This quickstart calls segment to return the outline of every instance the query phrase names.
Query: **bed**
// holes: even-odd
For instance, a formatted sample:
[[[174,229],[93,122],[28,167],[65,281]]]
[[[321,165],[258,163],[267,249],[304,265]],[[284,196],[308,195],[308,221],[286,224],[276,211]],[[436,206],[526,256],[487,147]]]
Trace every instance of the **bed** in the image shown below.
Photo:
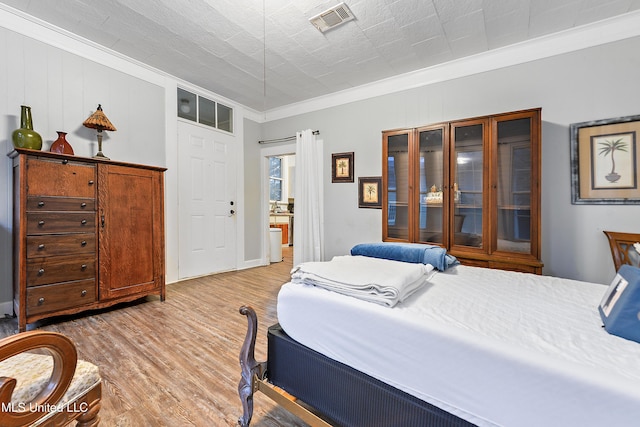
[[[240,359],[244,373],[238,389],[245,409],[239,425],[250,425],[253,392],[262,391],[313,425],[382,426],[406,425],[445,426],[636,425],[640,413],[640,344],[607,333],[602,327],[598,306],[607,288],[603,285],[544,276],[458,265],[428,274],[426,283],[392,307],[359,299],[305,283],[285,283],[278,294],[278,324],[268,329],[268,361],[259,364],[252,358],[257,318],[250,308],[240,310],[248,316],[250,325]]]

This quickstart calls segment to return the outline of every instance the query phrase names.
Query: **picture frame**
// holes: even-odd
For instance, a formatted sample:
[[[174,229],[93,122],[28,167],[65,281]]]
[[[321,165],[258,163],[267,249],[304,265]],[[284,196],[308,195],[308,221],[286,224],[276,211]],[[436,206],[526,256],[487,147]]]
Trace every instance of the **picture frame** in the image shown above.
[[[630,283],[618,273],[617,273],[613,280],[607,289],[600,303],[599,308],[602,312],[605,317],[609,317],[612,310],[618,300],[626,288]]]
[[[640,204],[640,182],[639,178],[640,154],[638,147],[640,135],[640,115],[630,116],[570,124],[571,184],[571,190],[572,204]]]
[[[382,209],[382,177],[378,176],[376,177],[358,177],[358,208],[367,208]]]
[[[332,154],[332,183],[350,182],[354,182],[354,152],[346,152],[344,153],[336,153]]]

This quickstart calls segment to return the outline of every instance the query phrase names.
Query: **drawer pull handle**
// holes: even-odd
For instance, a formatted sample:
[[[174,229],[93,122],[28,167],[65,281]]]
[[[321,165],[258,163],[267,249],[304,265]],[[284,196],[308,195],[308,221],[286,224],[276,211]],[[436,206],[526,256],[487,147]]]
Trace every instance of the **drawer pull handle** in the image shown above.
[[[46,272],[45,271],[42,267],[40,270],[39,268],[38,275],[42,275]]]
[[[81,203],[80,207],[83,208],[87,207],[86,206],[86,203],[84,202],[82,203]]]
[[[81,266],[81,270],[86,270],[87,266],[86,264],[82,264]]]
[[[88,183],[88,185],[93,185],[94,183],[94,181],[93,180],[89,180]]]
[[[38,247],[39,250],[43,250],[45,249],[45,245],[43,244],[39,244]]]
[[[40,220],[38,223],[39,226],[44,226],[45,222],[44,220]]]
[[[44,297],[40,297],[38,300],[38,305],[40,305],[44,304],[45,300],[45,298]]]
[[[83,219],[81,222],[82,225],[86,225],[87,221],[86,219]]]
[[[67,158],[66,160],[65,158],[63,161],[62,159],[62,164],[67,164],[68,162]]]
[[[81,293],[81,297],[85,297],[87,294],[87,290],[82,290]]]
[[[87,242],[86,241],[82,241],[81,243],[81,247],[82,245],[83,247],[87,245]]]
[[[39,201],[38,203],[38,207],[44,207],[45,203],[44,201]]]

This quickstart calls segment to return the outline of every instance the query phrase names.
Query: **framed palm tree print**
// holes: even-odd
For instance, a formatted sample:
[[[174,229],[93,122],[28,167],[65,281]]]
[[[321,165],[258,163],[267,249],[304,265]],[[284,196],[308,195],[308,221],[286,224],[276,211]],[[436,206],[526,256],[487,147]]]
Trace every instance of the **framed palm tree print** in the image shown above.
[[[347,152],[345,153],[338,153],[332,154],[332,183],[343,182],[354,182],[354,152]]]
[[[639,179],[640,153],[637,146],[640,135],[640,115],[578,123],[570,125],[571,142],[571,170],[572,204],[640,204],[640,186]]]
[[[381,196],[382,179],[379,175],[378,177],[359,177],[358,182],[359,208],[373,208],[382,209],[382,201]]]

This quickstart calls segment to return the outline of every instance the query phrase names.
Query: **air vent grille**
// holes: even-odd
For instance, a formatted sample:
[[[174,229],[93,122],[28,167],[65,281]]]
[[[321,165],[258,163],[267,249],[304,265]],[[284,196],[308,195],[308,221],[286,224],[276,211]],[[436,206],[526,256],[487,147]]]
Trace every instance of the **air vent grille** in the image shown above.
[[[317,29],[323,33],[330,29],[349,21],[353,20],[355,17],[345,3],[341,3],[333,7],[309,19],[309,20]]]

